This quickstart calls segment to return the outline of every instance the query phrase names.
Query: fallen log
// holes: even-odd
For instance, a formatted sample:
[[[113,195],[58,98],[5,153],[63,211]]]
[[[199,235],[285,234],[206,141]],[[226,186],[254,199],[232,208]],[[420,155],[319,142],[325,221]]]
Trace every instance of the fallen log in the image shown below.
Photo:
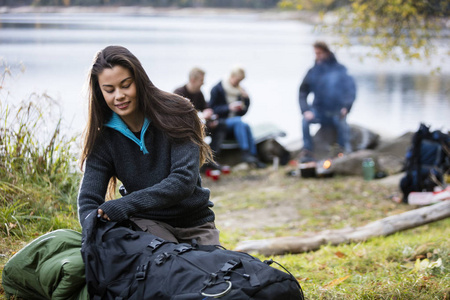
[[[364,226],[355,228],[351,227],[335,230],[328,230],[299,237],[283,237],[259,240],[252,240],[240,242],[234,250],[265,255],[279,255],[291,253],[299,253],[317,250],[320,246],[329,244],[334,245],[345,243],[366,241],[370,238],[380,236],[386,236],[396,232],[420,226],[432,222],[450,217],[450,201],[444,201],[433,205],[413,210],[372,222]]]

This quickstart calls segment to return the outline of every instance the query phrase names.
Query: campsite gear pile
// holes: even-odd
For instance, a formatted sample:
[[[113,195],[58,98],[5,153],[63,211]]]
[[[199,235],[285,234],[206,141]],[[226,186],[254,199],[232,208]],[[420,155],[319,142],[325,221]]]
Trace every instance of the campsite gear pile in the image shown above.
[[[419,130],[413,134],[411,146],[406,153],[405,167],[406,175],[400,180],[400,187],[403,193],[403,202],[408,203],[409,194],[413,193],[415,200],[422,195],[415,194],[418,192],[434,192],[438,193],[445,190],[446,183],[444,179],[446,174],[450,173],[450,135],[437,130],[431,131],[429,126],[424,124],[420,124]]]
[[[221,298],[226,299],[303,299],[303,293],[297,280],[291,275],[270,266],[272,261],[263,262],[245,253],[226,250],[221,247],[182,243],[178,244],[161,239],[149,233],[140,231],[136,225],[129,221],[124,223],[104,222],[96,216],[89,216],[83,234],[82,254],[86,269],[86,281],[91,299],[176,299],[180,300]]]
[[[314,178],[331,177],[334,175],[332,170],[331,168],[332,160],[330,159],[324,159],[326,160],[316,161],[312,161],[304,163],[300,163],[298,166],[300,172],[300,176],[303,178]],[[287,175],[295,176],[295,174],[289,174]]]

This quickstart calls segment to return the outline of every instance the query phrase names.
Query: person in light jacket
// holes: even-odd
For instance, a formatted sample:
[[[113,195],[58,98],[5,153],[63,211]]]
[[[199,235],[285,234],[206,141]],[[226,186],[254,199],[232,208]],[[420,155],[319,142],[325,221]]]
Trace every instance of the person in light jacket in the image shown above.
[[[211,91],[211,95],[209,105],[219,117],[220,120],[226,124],[227,136],[233,136],[237,141],[242,153],[242,161],[246,162],[259,168],[264,168],[267,166],[257,158],[257,150],[250,126],[241,119],[247,112],[250,105],[250,99],[246,91],[241,87],[240,83],[245,77],[245,72],[243,68],[237,66],[232,69],[229,75],[214,86]]]

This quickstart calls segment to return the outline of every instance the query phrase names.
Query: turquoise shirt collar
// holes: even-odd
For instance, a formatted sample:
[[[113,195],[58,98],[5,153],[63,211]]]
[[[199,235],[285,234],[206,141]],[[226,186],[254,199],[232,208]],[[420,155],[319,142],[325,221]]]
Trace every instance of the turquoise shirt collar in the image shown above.
[[[105,125],[106,126],[115,130],[116,130],[124,135],[130,139],[138,145],[143,153],[143,154],[147,154],[149,153],[147,149],[146,148],[144,139],[145,133],[148,128],[150,124],[151,120],[147,118],[145,118],[143,126],[141,130],[140,139],[138,139],[135,135],[128,127],[125,123],[120,117],[120,116],[113,112],[112,116],[109,120]]]

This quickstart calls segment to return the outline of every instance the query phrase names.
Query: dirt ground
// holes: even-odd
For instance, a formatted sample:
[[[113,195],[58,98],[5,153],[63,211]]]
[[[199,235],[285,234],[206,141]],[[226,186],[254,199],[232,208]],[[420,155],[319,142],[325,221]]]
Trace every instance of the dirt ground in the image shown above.
[[[218,181],[213,181],[208,178],[203,178],[203,185],[211,190],[211,197],[216,215],[216,225],[222,231],[233,230],[248,231],[263,230],[270,228],[286,228],[285,234],[299,234],[299,228],[308,228],[313,231],[318,227],[310,227],[311,219],[327,219],[323,226],[340,222],[345,223],[347,208],[339,213],[338,208],[334,211],[321,217],[322,211],[333,210],[333,206],[344,207],[356,207],[360,206],[363,208],[380,206],[380,211],[399,211],[411,209],[406,205],[399,206],[386,199],[388,194],[398,192],[398,183],[403,174],[394,175],[368,183],[359,178],[349,177],[342,177],[327,179],[304,179],[300,177],[287,176],[290,167],[284,167],[276,171],[269,168],[262,170],[254,170],[238,171],[228,175],[222,175]],[[370,197],[373,190],[380,190],[381,194],[366,203],[360,201],[358,197]],[[381,202],[381,204],[372,204],[372,201]],[[352,193],[346,190],[351,189]]]

